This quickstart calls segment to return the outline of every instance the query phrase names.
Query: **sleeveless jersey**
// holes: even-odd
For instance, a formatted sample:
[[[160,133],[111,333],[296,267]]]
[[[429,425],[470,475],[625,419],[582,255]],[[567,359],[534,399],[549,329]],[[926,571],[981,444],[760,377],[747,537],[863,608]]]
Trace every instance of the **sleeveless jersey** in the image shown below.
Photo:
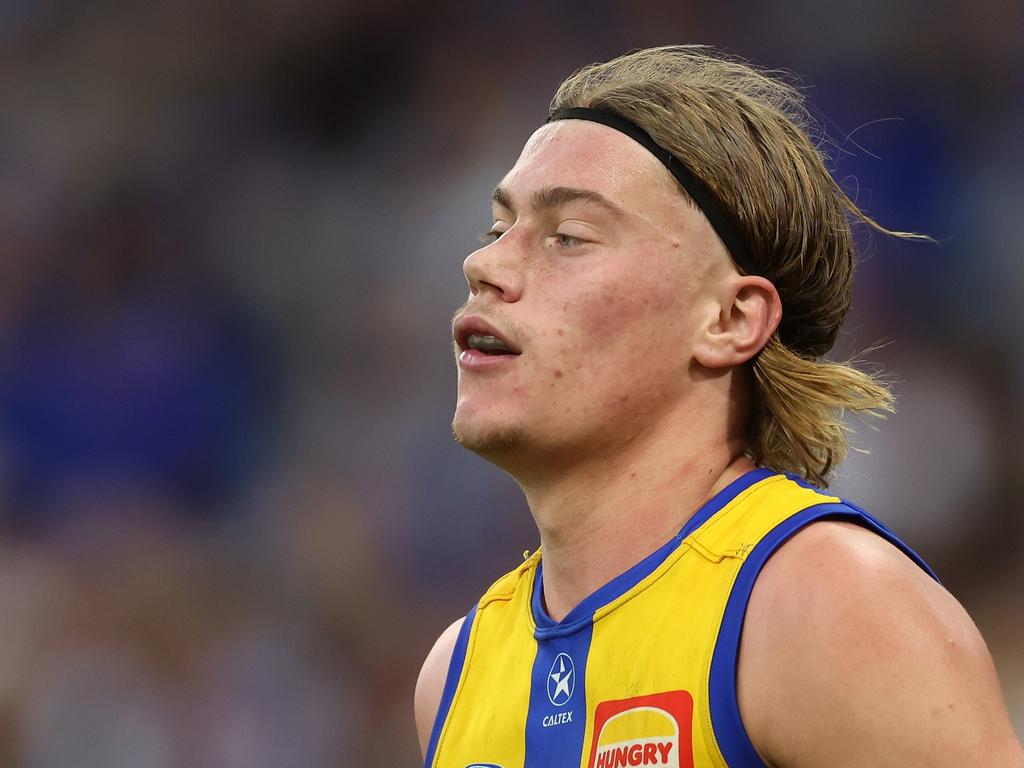
[[[855,521],[891,541],[931,574],[926,565],[885,527],[858,507],[823,493],[800,480],[758,468],[740,477],[705,504],[671,541],[584,600],[559,623],[547,616],[542,599],[542,561],[539,552],[494,584],[467,615],[457,639],[427,753],[425,768],[501,768],[764,767],[742,726],[736,694],[736,669],[745,608],[757,575],[771,554],[794,533],[812,522],[825,519]]]

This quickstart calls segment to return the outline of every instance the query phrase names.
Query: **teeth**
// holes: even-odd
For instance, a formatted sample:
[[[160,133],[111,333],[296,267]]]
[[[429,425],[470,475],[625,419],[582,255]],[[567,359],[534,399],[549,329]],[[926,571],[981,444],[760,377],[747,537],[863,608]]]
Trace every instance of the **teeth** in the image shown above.
[[[511,353],[511,349],[506,344],[496,337],[492,335],[470,334],[467,340],[468,344],[471,348],[486,352],[502,352]]]

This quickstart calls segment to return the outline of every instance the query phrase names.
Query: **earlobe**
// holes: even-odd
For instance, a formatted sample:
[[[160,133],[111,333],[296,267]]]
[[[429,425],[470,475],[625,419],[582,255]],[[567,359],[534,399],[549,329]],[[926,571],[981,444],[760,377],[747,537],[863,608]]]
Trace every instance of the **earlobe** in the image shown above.
[[[779,325],[782,315],[781,300],[775,287],[768,279],[758,276],[737,276],[736,280],[726,289],[719,304],[719,314],[715,321],[708,325],[695,352],[696,361],[706,368],[721,368],[730,367],[744,363],[760,351]]]

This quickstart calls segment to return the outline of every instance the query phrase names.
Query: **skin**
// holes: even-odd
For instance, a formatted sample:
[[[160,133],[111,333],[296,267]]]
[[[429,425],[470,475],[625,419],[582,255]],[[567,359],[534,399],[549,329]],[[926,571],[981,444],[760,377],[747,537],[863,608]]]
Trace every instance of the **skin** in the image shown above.
[[[749,382],[744,365],[765,343],[781,319],[781,302],[769,280],[739,274],[702,214],[687,202],[666,170],[641,146],[607,126],[572,120],[547,124],[533,135],[500,186],[494,206],[493,241],[469,256],[463,265],[471,296],[458,314],[482,317],[522,352],[487,371],[460,367],[453,431],[459,441],[509,472],[522,488],[540,532],[545,564],[544,599],[549,615],[558,620],[589,594],[668,541],[703,502],[753,466],[743,453]],[[1024,768],[984,643],[958,603],[885,541],[850,526],[821,522],[798,534],[769,561],[752,594],[740,654],[738,682],[741,711],[754,745],[769,766],[935,766],[971,764]],[[415,698],[417,726],[425,752],[460,621],[445,630],[422,667]],[[811,596],[792,587],[811,584]]]

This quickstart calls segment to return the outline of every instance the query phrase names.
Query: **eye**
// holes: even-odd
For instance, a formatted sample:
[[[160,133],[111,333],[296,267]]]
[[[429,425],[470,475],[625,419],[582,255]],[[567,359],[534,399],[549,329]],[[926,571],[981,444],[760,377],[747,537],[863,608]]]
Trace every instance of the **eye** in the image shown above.
[[[584,244],[585,241],[577,237],[563,233],[556,233],[549,238],[549,244],[559,248],[572,248]]]
[[[491,243],[497,240],[504,234],[505,230],[499,229],[495,226],[480,235],[479,240],[484,243]]]

